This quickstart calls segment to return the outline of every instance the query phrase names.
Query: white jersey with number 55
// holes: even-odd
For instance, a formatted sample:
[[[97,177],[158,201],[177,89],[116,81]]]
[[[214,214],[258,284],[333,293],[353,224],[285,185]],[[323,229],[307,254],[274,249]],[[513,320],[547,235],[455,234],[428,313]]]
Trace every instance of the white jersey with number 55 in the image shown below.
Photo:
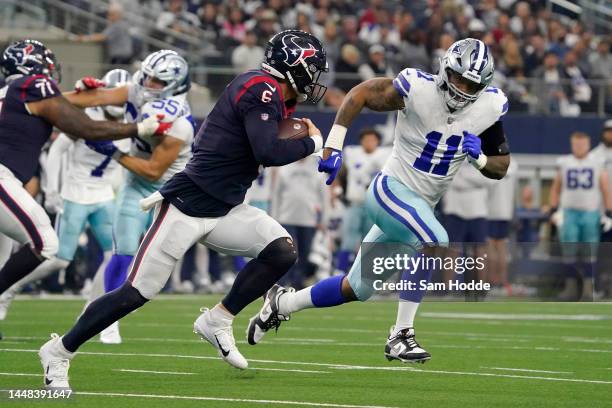
[[[139,93],[135,85],[129,85],[128,101],[126,105],[126,119],[130,122],[137,122],[151,116],[163,115],[162,122],[174,122],[166,134],[172,137],[182,140],[184,144],[177,158],[168,169],[156,183],[162,183],[168,180],[175,174],[183,170],[191,156],[191,148],[195,133],[195,127],[186,93],[172,96],[143,103]],[[161,137],[153,135],[145,138],[137,137],[133,139],[130,155],[149,160],[153,151],[161,141]],[[130,177],[138,178],[142,182],[149,183],[135,174],[130,173]]]
[[[421,196],[433,207],[440,200],[466,156],[462,151],[463,131],[479,135],[500,119],[508,111],[508,102],[504,93],[499,89],[492,87],[487,88],[477,100],[464,108],[451,113],[447,107],[442,93],[437,86],[436,76],[416,69],[408,68],[400,72],[393,82],[394,87],[403,98],[405,107],[398,115],[392,152],[383,170],[384,174],[394,177]]]

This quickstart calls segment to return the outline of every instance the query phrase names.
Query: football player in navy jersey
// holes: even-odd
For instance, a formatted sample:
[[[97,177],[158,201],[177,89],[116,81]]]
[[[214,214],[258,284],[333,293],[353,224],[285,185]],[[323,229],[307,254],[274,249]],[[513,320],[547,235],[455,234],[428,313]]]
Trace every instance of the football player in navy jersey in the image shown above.
[[[263,211],[243,203],[246,191],[257,177],[259,166],[281,166],[301,159],[321,149],[323,142],[319,130],[306,118],[310,137],[294,140],[278,139],[278,123],[289,116],[297,103],[305,101],[318,102],[326,90],[318,81],[319,75],[327,70],[326,54],[319,40],[310,34],[295,29],[276,34],[268,43],[262,68],[239,75],[227,86],[196,136],[193,156],[183,171],[176,174],[156,193],[141,201],[141,207],[145,209],[156,206],[154,221],[142,241],[130,269],[128,280],[123,286],[99,298],[88,307],[71,330],[61,337],[55,335],[41,348],[39,353],[45,374],[45,382],[49,388],[68,388],[68,364],[80,346],[112,323],[145,304],[163,288],[176,263],[194,243],[199,242],[222,253],[253,258],[237,275],[232,288],[222,301],[210,310],[204,309],[194,323],[194,331],[216,348],[220,357],[233,366],[242,369],[249,365],[236,346],[232,329],[233,318],[250,303],[262,296],[296,262],[296,251],[290,236],[282,226]]]
[[[21,40],[8,45],[0,58],[0,66],[6,78],[7,85],[0,91],[0,225],[0,247],[5,248],[4,241],[12,239],[25,245],[7,260],[7,254],[2,258],[4,266],[0,271],[0,294],[33,270],[46,259],[51,259],[58,250],[58,239],[44,210],[26,191],[23,186],[35,173],[41,148],[48,140],[54,126],[73,137],[91,140],[113,140],[145,135],[162,134],[167,128],[166,124],[159,123],[160,118],[150,118],[137,124],[126,124],[110,121],[93,121],[80,109],[79,98],[71,95],[63,96],[57,87],[60,71],[53,53],[40,42],[32,40]]]

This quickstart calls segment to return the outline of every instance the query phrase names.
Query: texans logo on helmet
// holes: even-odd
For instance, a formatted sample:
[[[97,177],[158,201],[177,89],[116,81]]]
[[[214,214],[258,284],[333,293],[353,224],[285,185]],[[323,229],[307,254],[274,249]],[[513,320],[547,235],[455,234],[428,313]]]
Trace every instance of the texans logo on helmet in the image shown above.
[[[31,44],[27,44],[22,48],[18,48],[17,46],[9,47],[5,52],[5,56],[10,59],[14,61],[16,65],[23,65],[25,61],[27,56],[34,50],[34,46]]]
[[[315,56],[317,51],[312,44],[308,44],[310,48],[304,48],[298,44],[297,44],[295,40],[300,38],[297,35],[289,34],[284,36],[282,41],[284,45],[283,50],[286,56],[284,61],[290,66],[295,66],[303,60],[309,57]]]

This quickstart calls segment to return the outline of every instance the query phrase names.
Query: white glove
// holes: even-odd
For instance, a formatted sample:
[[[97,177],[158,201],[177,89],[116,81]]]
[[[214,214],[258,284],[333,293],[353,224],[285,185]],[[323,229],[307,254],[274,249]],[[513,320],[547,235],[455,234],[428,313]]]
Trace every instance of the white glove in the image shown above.
[[[556,228],[560,228],[563,223],[563,211],[561,210],[557,210],[552,214],[551,219],[552,223],[558,227]]]
[[[148,117],[142,121],[137,124],[138,134],[139,137],[146,137],[156,135],[161,136],[172,126],[172,122],[161,122],[164,116],[165,115],[157,115]]]
[[[54,191],[50,191],[45,194],[45,201],[44,205],[47,212],[54,214],[61,214],[63,211],[63,200],[58,192]]]

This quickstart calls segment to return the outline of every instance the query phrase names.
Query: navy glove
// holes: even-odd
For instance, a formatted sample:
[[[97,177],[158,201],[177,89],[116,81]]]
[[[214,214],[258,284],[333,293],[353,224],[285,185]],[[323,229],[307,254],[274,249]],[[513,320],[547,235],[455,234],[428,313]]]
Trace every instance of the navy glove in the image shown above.
[[[86,145],[93,150],[103,155],[111,157],[117,152],[118,148],[114,145],[112,141],[86,141]]]
[[[342,166],[342,152],[340,151],[333,150],[329,157],[326,159],[320,159],[318,167],[318,171],[322,172],[330,174],[326,182],[327,185],[331,185],[338,173]]]

